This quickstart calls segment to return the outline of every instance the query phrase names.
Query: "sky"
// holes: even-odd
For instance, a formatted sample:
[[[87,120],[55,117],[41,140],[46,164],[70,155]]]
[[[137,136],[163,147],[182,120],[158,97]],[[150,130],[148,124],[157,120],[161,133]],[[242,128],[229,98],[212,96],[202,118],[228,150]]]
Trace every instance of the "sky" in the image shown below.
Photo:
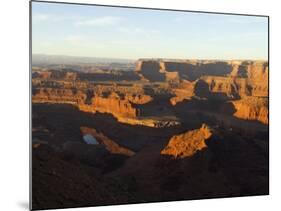
[[[39,54],[63,55],[76,56],[131,59],[150,58],[191,59],[260,59],[267,60],[268,54],[268,17],[247,16],[203,13],[140,9],[98,6],[63,4],[39,2],[32,2],[32,54]]]

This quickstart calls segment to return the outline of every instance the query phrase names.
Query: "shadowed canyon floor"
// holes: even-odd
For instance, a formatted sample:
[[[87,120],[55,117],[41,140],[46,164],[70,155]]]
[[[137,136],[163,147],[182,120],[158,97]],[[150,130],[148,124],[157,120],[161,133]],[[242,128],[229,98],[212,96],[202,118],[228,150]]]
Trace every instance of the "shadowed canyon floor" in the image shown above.
[[[131,70],[131,65],[124,64],[112,67],[108,64],[100,65],[81,65],[61,68],[45,65],[33,67],[32,74],[32,158],[33,198],[32,203],[33,209],[38,209],[133,203],[221,197],[257,195],[268,194],[269,184],[268,170],[269,166],[268,127],[268,63],[263,61],[218,61],[142,59],[136,62],[135,70]],[[85,136],[94,138],[93,145],[85,141]]]

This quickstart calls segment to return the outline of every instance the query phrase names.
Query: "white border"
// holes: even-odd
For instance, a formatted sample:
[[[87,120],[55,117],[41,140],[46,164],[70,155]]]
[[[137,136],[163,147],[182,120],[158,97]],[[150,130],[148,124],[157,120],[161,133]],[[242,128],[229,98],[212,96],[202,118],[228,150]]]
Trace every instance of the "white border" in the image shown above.
[[[8,0],[0,2],[1,28],[0,47],[1,45],[1,80],[0,84],[1,96],[1,113],[0,117],[1,127],[1,139],[0,165],[1,169],[0,180],[0,197],[1,201],[0,206],[1,210],[27,210],[28,205],[29,179],[28,171],[29,111],[29,73],[29,39],[28,30],[29,4],[28,0]],[[92,209],[101,210],[141,210],[145,209],[178,210],[230,210],[276,210],[280,209],[280,182],[281,178],[280,167],[280,152],[281,148],[279,119],[281,106],[280,101],[279,86],[281,78],[280,57],[280,40],[281,36],[280,31],[280,8],[277,1],[273,0],[257,0],[253,1],[247,0],[211,0],[195,0],[191,1],[173,0],[133,0],[68,0],[68,2],[75,2],[101,4],[177,9],[219,12],[239,13],[269,15],[270,19],[270,125],[270,196],[247,197],[190,201],[146,204],[114,206],[99,207],[91,208],[69,209],[68,210],[88,210]]]

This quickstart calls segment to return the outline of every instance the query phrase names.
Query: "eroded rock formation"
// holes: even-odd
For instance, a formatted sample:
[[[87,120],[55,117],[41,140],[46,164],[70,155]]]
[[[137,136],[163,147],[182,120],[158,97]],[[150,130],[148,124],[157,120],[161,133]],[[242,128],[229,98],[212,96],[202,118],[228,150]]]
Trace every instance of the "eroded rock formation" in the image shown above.
[[[111,93],[110,95],[105,97],[101,96],[97,96],[93,97],[92,102],[93,110],[96,111],[103,113],[110,113],[117,117],[123,117],[121,116],[129,117],[133,118],[137,116],[137,109],[133,107],[133,105],[126,99],[121,99],[119,95],[115,93]]]
[[[101,70],[94,72],[86,72],[50,70],[45,70],[41,71],[37,69],[33,72],[33,82],[32,96],[33,102],[42,103],[65,103],[77,106],[80,110],[93,113],[98,112],[111,114],[121,122],[134,125],[143,125],[151,127],[173,126],[178,124],[172,121],[167,120],[159,121],[159,116],[174,116],[173,110],[165,101],[167,98],[170,105],[175,106],[179,103],[183,103],[195,99],[209,100],[211,104],[216,100],[222,103],[228,101],[232,102],[237,111],[234,115],[238,118],[249,120],[256,120],[266,124],[268,117],[267,106],[259,110],[254,102],[259,102],[261,98],[268,98],[268,63],[261,61],[222,61],[178,60],[151,59],[139,59],[136,64],[136,68],[134,72],[128,73],[125,71]],[[139,78],[137,81],[129,76],[135,74]],[[120,83],[121,78],[126,79]]]
[[[175,135],[170,139],[168,144],[161,152],[162,155],[167,155],[172,156],[176,158],[182,158],[191,156],[197,152],[207,147],[205,141],[212,136],[212,134],[211,130],[207,125],[203,124],[201,128],[190,131],[185,132],[185,133],[177,135]]]
[[[256,120],[261,122],[265,124],[268,124],[268,114],[269,116],[268,109],[268,99],[266,98],[248,97],[240,100],[234,101],[232,101],[236,111],[235,110],[234,116],[247,120]]]
[[[136,64],[136,72],[140,75],[145,79],[152,82],[155,81],[176,81],[182,79],[193,81],[203,76],[210,76],[229,77],[227,76],[242,78],[247,78],[251,80],[251,82],[258,82],[262,80],[266,80],[268,77],[268,63],[263,61],[223,61],[207,60],[203,61],[197,60],[182,60],[148,59],[139,59]]]

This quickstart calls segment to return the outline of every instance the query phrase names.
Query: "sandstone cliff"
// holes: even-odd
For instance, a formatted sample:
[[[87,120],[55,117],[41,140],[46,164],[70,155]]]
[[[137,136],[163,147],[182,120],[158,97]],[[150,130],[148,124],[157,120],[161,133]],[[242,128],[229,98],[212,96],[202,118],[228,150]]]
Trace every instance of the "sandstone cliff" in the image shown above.
[[[268,110],[268,99],[266,98],[249,97],[236,101],[232,101],[236,111],[234,114],[236,117],[248,120],[256,120],[261,122],[265,124],[268,124],[269,118],[268,120],[269,115]]]
[[[71,89],[59,88],[39,88],[33,90],[32,101],[34,102],[38,102],[57,103],[78,104],[83,103],[86,99],[87,98],[86,93],[83,92],[83,91]]]
[[[74,105],[83,111],[93,113],[98,112],[112,114],[120,122],[135,125],[142,125],[153,127],[176,126],[180,123],[174,114],[178,103],[184,106],[186,102],[192,101],[195,99],[210,105],[217,105],[231,102],[237,113],[230,113],[239,118],[251,120],[257,120],[263,123],[267,124],[268,120],[268,106],[259,104],[262,98],[268,98],[268,63],[263,61],[241,61],[187,60],[147,59],[141,59],[137,61],[135,70],[128,73],[124,71],[102,70],[94,72],[82,72],[70,70],[53,70],[37,69],[33,71],[32,78],[32,101],[35,103],[51,103],[70,104]],[[131,82],[130,76],[138,76],[137,82]],[[211,107],[205,106],[205,110]],[[119,82],[124,79],[129,80]],[[254,105],[256,101],[259,105]],[[159,119],[160,115],[163,120]],[[169,116],[173,117],[164,119]]]
[[[137,109],[133,107],[133,106],[127,99],[123,99],[119,97],[116,93],[111,93],[110,95],[106,97],[100,96],[96,96],[92,98],[92,102],[93,110],[96,111],[103,113],[110,113],[117,117],[121,116],[130,117],[132,118],[137,116]]]
[[[229,76],[243,78],[249,78],[252,82],[255,81],[266,80],[268,76],[268,63],[263,61],[224,61],[208,60],[204,61],[198,60],[176,60],[154,59],[139,59],[136,64],[136,72],[140,75],[145,79],[149,81],[166,81],[183,79],[193,81],[203,76],[218,76],[225,77]]]
[[[239,97],[249,96],[264,97],[268,96],[268,63],[264,61],[215,61],[209,60],[205,61],[181,60],[149,59],[139,59],[136,65],[136,73],[140,75],[143,80],[153,82],[159,82],[180,83],[186,81],[190,81],[189,90],[192,90],[192,83],[195,87],[198,80],[203,80],[208,84],[208,88],[210,92],[224,95],[230,99],[241,98]],[[182,92],[180,89],[174,90],[175,98],[171,99],[171,103],[175,104],[179,101],[191,96],[191,94],[180,94],[186,89],[182,88]]]

